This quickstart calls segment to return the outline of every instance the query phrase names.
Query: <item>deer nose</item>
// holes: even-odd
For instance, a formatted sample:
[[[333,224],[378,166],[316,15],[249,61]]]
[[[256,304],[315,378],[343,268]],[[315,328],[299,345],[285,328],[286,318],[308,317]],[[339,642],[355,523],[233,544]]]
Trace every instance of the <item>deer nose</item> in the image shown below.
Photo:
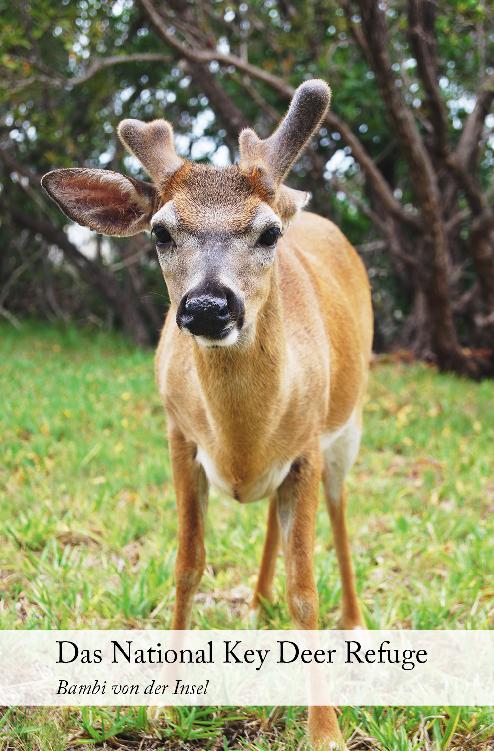
[[[243,305],[236,294],[226,286],[215,283],[210,283],[196,287],[188,292],[182,299],[177,312],[177,323],[180,328],[184,328],[196,336],[202,336],[212,339],[221,339],[226,337],[235,325],[240,328],[242,324],[243,314]]]

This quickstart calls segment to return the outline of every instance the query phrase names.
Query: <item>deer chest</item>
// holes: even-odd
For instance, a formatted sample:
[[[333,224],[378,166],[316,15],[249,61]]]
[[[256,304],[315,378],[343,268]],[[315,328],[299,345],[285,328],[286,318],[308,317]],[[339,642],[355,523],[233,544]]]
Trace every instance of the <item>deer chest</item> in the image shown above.
[[[214,488],[242,503],[252,502],[271,495],[281,484],[290,470],[291,461],[276,460],[254,474],[240,471],[234,471],[228,466],[219,466],[215,461],[202,447],[198,447],[196,459],[203,468],[209,482]]]

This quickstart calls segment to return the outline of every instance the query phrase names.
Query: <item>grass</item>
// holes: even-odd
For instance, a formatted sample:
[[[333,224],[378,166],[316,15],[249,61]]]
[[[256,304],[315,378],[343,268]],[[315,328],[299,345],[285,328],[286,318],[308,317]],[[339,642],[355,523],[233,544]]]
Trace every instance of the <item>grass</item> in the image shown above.
[[[0,326],[1,429],[3,461],[0,470],[0,628],[168,628],[171,614],[176,521],[163,414],[153,380],[152,353],[137,350],[115,335],[27,324],[19,331]],[[349,480],[350,524],[358,582],[367,622],[371,628],[492,628],[494,619],[494,540],[493,419],[494,387],[491,381],[478,384],[439,374],[429,367],[392,362],[373,368],[361,456]],[[155,712],[143,709],[15,709],[0,713],[0,748],[27,751],[58,751],[94,744],[100,748],[181,749],[240,749],[289,751],[303,745],[305,711],[293,707],[282,713],[264,708],[177,708]],[[245,507],[215,496],[210,504],[207,542],[209,561],[193,615],[193,627],[241,628],[247,625],[247,602],[255,581],[263,537],[266,508],[262,503]],[[342,708],[341,724],[350,748],[395,751],[494,750],[494,709]],[[340,589],[329,525],[321,504],[318,525],[316,560],[322,627],[337,627]],[[268,614],[270,628],[289,628],[281,564],[276,582],[277,601]]]

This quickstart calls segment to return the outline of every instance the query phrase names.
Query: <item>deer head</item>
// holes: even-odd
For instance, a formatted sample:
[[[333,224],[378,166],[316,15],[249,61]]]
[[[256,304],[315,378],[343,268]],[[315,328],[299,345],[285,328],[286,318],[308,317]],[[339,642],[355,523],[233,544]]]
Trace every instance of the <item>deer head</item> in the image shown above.
[[[179,327],[193,335],[198,344],[205,346],[227,346],[246,340],[254,334],[257,315],[268,295],[277,242],[290,219],[307,202],[308,194],[288,188],[282,183],[291,167],[321,123],[330,101],[330,89],[322,80],[304,82],[296,91],[286,115],[272,136],[262,141],[250,128],[241,132],[239,140],[240,158],[238,164],[225,168],[192,163],[182,159],[175,153],[172,127],[164,119],[146,123],[136,120],[123,120],[118,127],[119,136],[126,148],[137,157],[153,180],[148,183],[102,169],[61,169],[50,172],[42,178],[42,186],[69,218],[104,234],[128,236],[150,228],[155,240],[158,256]]]

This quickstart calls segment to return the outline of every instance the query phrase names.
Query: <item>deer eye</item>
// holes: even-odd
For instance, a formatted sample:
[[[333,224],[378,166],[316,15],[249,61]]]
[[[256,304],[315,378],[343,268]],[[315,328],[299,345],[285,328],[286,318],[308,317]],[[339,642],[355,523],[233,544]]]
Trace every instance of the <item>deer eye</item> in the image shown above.
[[[171,247],[174,243],[173,239],[170,233],[164,225],[157,224],[153,226],[152,230],[152,234],[154,235],[157,247],[160,248],[164,248]]]
[[[280,229],[276,226],[271,226],[262,232],[258,239],[257,244],[266,247],[272,247],[276,243],[279,238],[281,234]]]

